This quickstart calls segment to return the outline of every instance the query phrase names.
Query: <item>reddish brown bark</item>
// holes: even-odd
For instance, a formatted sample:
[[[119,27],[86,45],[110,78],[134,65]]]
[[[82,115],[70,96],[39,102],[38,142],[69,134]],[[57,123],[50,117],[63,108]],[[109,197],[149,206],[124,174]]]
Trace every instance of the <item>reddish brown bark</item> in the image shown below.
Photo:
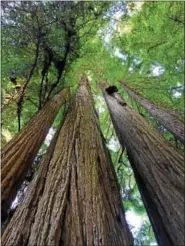
[[[69,91],[65,89],[53,97],[37,115],[22,129],[20,133],[13,138],[5,147],[2,151],[1,181],[1,192],[2,212],[4,217],[6,217],[7,212],[20,186],[23,181],[25,176],[35,157],[49,130],[62,104],[64,104]]]
[[[134,111],[115,93],[109,96],[103,88],[103,90],[105,99],[108,106],[115,129],[120,142],[123,148],[126,146],[129,159],[135,175],[136,181],[142,197],[157,239],[159,245],[184,245],[184,169],[183,165],[184,159],[178,151],[161,137],[159,133],[151,129],[145,119],[141,115]]]
[[[20,206],[18,206],[15,217],[19,219],[14,221],[13,222],[12,229],[15,228],[21,232],[26,228],[26,230],[31,226],[34,216],[39,200],[40,196],[42,195],[45,183],[45,180],[49,164],[53,154],[58,136],[63,120],[62,120],[59,127],[52,140],[44,157],[43,161],[39,164],[39,168],[35,175],[34,179],[28,187],[26,193],[24,203]],[[18,236],[15,233],[16,237]]]
[[[28,199],[35,199],[36,194],[27,193],[26,197],[18,210],[14,215],[3,235],[2,241],[2,245],[10,246],[45,245],[43,246],[74,245],[82,246],[89,245],[124,245],[126,246],[133,245],[132,237],[126,222],[118,185],[117,180],[110,157],[102,137],[94,109],[89,87],[86,78],[83,78],[77,93],[70,104],[66,118],[60,132],[52,158],[47,169],[44,186],[35,205],[30,207]],[[25,215],[23,214],[29,210],[29,214]],[[29,188],[34,185],[34,180]],[[27,218],[29,223],[25,224]]]
[[[132,90],[129,87],[122,83],[122,85],[125,90],[130,96],[133,100],[134,100],[140,105],[146,109],[150,114],[152,116],[156,119],[170,132],[174,135],[174,137],[182,143],[184,144],[185,143],[184,136],[185,132],[184,131],[184,125],[182,121],[178,119],[177,115],[171,112],[170,111],[160,107],[158,107],[154,104],[151,103],[146,99],[138,95]]]

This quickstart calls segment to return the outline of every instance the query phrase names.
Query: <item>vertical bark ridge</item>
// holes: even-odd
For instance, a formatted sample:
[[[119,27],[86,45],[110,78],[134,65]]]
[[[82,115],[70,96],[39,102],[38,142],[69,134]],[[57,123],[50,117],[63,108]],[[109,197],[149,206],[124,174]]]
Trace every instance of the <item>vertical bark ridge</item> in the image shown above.
[[[82,78],[78,91],[74,97],[69,107],[65,121],[61,129],[56,145],[55,150],[48,169],[44,190],[39,202],[33,223],[30,230],[30,234],[25,245],[68,246],[103,245],[133,245],[133,239],[126,222],[118,185],[114,170],[106,148],[99,131],[99,128],[87,79]],[[6,241],[5,246],[17,245],[13,241]],[[118,216],[122,219],[117,220]],[[10,234],[14,232],[9,231]]]
[[[173,146],[162,138],[158,132],[151,130],[145,119],[141,117],[138,113],[132,110],[119,98],[118,94],[109,95],[103,90],[105,99],[117,134],[121,145],[126,146],[129,159],[135,174],[136,180],[138,185],[148,213],[152,223],[156,237],[158,241],[159,245],[182,245],[184,242],[184,184],[184,168],[183,164],[184,158]]]
[[[59,132],[63,122],[62,118],[60,125],[53,138],[43,160],[42,161],[39,166],[38,172],[36,173],[34,178],[29,185],[24,198],[23,202],[18,207],[13,217],[8,226],[8,228],[3,235],[2,240],[2,241],[6,242],[7,240],[7,245],[9,245],[9,242],[14,242],[15,245],[27,245],[27,242],[30,234],[31,226],[34,221],[35,217],[35,213],[36,213],[39,200],[43,193],[44,188],[45,184],[46,174],[47,176],[48,167],[54,151]],[[14,233],[11,233],[13,229]]]
[[[167,110],[157,106],[149,102],[149,101],[142,97],[137,95],[136,93],[127,86],[125,84],[121,83],[124,89],[129,95],[132,99],[136,101],[136,102],[147,110],[148,110],[149,114],[158,120],[167,130],[173,134],[175,138],[181,142],[183,144],[185,144],[185,139],[184,141],[185,134],[184,129],[184,125],[182,121],[178,119],[177,114],[172,113],[170,110]]]
[[[20,132],[20,133],[11,140],[5,147],[2,151],[2,161],[1,174],[2,206],[2,210],[5,215],[9,208],[11,203],[15,196],[25,176],[27,171],[31,165],[33,161],[51,126],[56,116],[61,105],[65,103],[67,97],[69,92],[68,89],[64,89],[46,104],[44,108],[36,115],[32,119]]]

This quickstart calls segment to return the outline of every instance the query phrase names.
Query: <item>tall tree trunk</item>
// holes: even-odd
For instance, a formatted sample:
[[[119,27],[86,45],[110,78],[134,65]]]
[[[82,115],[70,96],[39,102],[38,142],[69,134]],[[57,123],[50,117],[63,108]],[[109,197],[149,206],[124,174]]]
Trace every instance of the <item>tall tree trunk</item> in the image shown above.
[[[135,111],[131,110],[127,104],[115,93],[108,95],[106,91],[103,88],[104,97],[109,109],[113,124],[122,147],[127,149],[128,157],[133,169],[137,183],[152,225],[159,245],[184,245],[184,177],[183,156],[172,147],[168,142],[164,140],[158,132],[152,130],[144,118]],[[105,83],[101,86],[105,89]]]
[[[23,204],[18,206],[15,217],[19,219],[13,220],[10,226],[11,230],[7,230],[6,236],[4,237],[8,237],[10,241],[9,235],[10,231],[15,230],[17,230],[17,233],[13,234],[17,238],[19,234],[18,231],[22,232],[25,227],[27,231],[27,227],[31,226],[35,211],[36,207],[37,207],[40,196],[42,195],[45,183],[45,179],[50,161],[52,157],[55,147],[58,136],[63,122],[62,118],[60,125],[53,138],[43,159],[39,166],[38,172],[36,172],[34,179],[29,185],[26,192]],[[16,241],[17,239],[13,238],[12,240]]]
[[[88,83],[86,78],[82,78],[80,86],[69,107],[65,121],[61,129],[52,158],[45,174],[45,182],[43,190],[39,193],[39,198],[34,206],[29,207],[29,201],[25,198],[19,209],[4,232],[2,240],[2,245],[10,246],[43,245],[47,246],[70,245],[132,245],[132,237],[126,222],[118,185],[115,172],[109,155],[104,143],[102,137],[95,113]],[[28,217],[28,221],[32,220],[32,224],[26,224],[25,218],[23,224],[19,211],[24,211],[23,207],[30,210]],[[35,200],[35,194],[29,194]],[[33,186],[36,179],[32,181]]]
[[[17,219],[13,219],[6,232],[4,236],[5,240],[13,240],[15,243],[17,239],[21,244],[21,239],[18,237],[22,237],[21,234],[26,228],[26,234],[28,234],[28,228],[31,227],[32,221],[34,217],[36,209],[38,205],[39,199],[43,192],[48,168],[49,168],[49,164],[53,154],[57,140],[63,121],[63,119],[62,118],[60,125],[57,130],[53,138],[52,139],[44,158],[39,165],[39,168],[35,175],[33,180],[29,185],[26,192],[23,203],[19,205],[15,212],[15,218],[19,218]],[[16,232],[12,234],[11,235],[12,230],[16,230]]]
[[[122,85],[125,90],[130,96],[133,100],[134,100],[140,105],[146,109],[150,114],[152,116],[156,119],[170,132],[174,135],[174,137],[182,143],[184,144],[185,143],[184,136],[184,125],[182,121],[178,119],[177,115],[173,113],[170,112],[170,110],[167,110],[163,108],[158,107],[155,105],[149,102],[149,101],[142,97],[137,95],[134,91],[129,88],[129,87],[122,83]]]
[[[1,188],[2,216],[5,220],[7,213],[12,201],[15,197],[18,190],[23,181],[25,176],[45,138],[62,104],[64,104],[69,91],[68,89],[64,89],[58,94],[53,97],[38,114],[36,114],[28,124],[22,129],[20,133],[13,138],[5,147],[2,151],[2,156],[1,179]]]

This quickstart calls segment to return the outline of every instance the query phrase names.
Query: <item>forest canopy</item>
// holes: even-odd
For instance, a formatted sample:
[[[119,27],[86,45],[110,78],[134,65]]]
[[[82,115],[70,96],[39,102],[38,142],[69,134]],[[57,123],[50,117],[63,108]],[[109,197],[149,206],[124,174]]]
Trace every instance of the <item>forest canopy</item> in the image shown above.
[[[2,32],[1,47],[2,54],[1,63],[1,92],[2,100],[1,105],[2,117],[1,121],[2,137],[2,148],[26,126],[29,121],[36,115],[51,98],[64,88],[70,88],[70,97],[75,94],[80,80],[84,74],[88,77],[101,129],[112,159],[121,189],[121,195],[128,218],[128,223],[133,233],[136,245],[156,245],[155,238],[135,181],[133,173],[126,153],[119,144],[107,107],[104,101],[100,85],[102,79],[108,82],[108,84],[117,87],[120,95],[131,108],[139,112],[149,123],[151,128],[156,130],[180,152],[184,151],[182,143],[154,117],[143,107],[131,98],[122,85],[123,83],[137,94],[155,105],[164,109],[172,114],[182,122],[184,121],[184,3],[179,1],[173,2],[160,2],[156,1],[144,2],[116,1],[118,2],[100,1],[1,1],[1,28]],[[68,102],[60,110],[45,140],[38,153],[33,166],[34,172],[36,171],[58,126],[61,119],[65,114]],[[20,203],[25,191],[25,185],[18,195],[16,202]],[[139,217],[138,225],[134,226],[137,217]]]

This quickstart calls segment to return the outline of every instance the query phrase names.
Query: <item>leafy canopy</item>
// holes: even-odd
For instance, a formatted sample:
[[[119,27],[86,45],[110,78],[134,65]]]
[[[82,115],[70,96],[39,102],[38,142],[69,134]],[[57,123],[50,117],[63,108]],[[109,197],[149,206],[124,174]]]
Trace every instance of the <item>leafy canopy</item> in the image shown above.
[[[2,1],[2,8],[2,143],[3,147],[18,131],[18,123],[20,119],[22,128],[52,96],[64,87],[69,86],[74,94],[82,74],[87,74],[90,80],[96,109],[99,116],[100,125],[112,158],[119,181],[126,211],[133,211],[145,218],[139,230],[135,231],[136,244],[148,244],[155,241],[143,204],[140,197],[126,153],[122,151],[117,140],[110,118],[99,87],[99,81],[102,77],[111,84],[117,86],[121,95],[133,109],[138,110],[150,123],[151,127],[156,128],[171,142],[175,143],[173,136],[155,121],[143,108],[139,107],[131,100],[118,81],[124,81],[137,92],[157,105],[176,112],[183,121],[184,101],[184,27],[184,2],[125,2],[61,1]],[[55,130],[66,109],[62,108],[52,127]],[[26,86],[22,101],[19,108],[20,89]],[[45,142],[39,153],[45,153],[47,146]],[[16,83],[11,82],[11,77],[16,77]],[[21,111],[20,117],[18,117],[18,111]]]

